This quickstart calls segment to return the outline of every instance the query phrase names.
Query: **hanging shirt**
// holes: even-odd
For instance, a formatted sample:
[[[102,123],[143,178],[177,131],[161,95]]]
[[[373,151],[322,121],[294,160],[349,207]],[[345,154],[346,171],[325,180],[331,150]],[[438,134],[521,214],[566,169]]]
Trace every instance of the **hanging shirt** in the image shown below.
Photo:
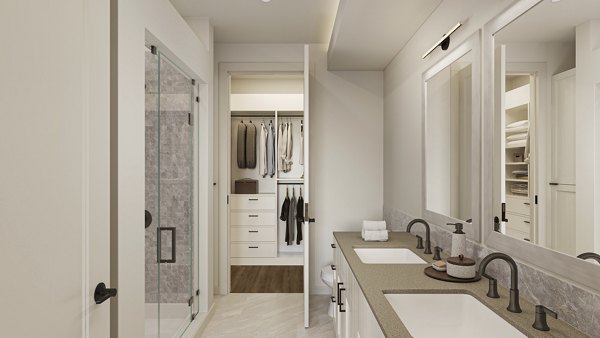
[[[304,128],[303,124],[301,124],[300,135],[300,150],[299,163],[300,165],[304,165]]]
[[[278,152],[277,161],[278,171],[285,171],[285,165],[287,136],[287,131],[285,125],[286,124],[281,124],[278,137]]]
[[[275,131],[274,127],[271,122],[268,127],[267,142],[267,174],[271,177],[273,177],[275,173]]]
[[[289,207],[288,220],[286,223],[286,241],[287,245],[293,245],[294,241],[294,233],[296,224],[296,208],[297,208],[295,195],[290,200]]]
[[[287,135],[286,150],[285,154],[286,156],[284,161],[285,163],[285,172],[287,172],[291,171],[292,163],[292,126],[291,122],[286,124]]]
[[[267,141],[268,133],[267,128],[264,123],[261,123],[260,130],[260,134],[258,146],[259,152],[259,173],[262,177],[266,177],[268,172],[267,151]]]
[[[299,245],[302,240],[302,225],[304,221],[304,201],[302,195],[300,195],[297,202],[296,222],[297,226],[296,239],[296,244]]]
[[[252,123],[247,124],[246,137],[246,155],[245,153],[246,161],[246,167],[250,169],[256,168],[256,131],[257,133],[256,126]]]
[[[238,168],[246,168],[246,143],[245,145],[246,139],[246,125],[242,122],[238,124],[237,141],[237,160]]]

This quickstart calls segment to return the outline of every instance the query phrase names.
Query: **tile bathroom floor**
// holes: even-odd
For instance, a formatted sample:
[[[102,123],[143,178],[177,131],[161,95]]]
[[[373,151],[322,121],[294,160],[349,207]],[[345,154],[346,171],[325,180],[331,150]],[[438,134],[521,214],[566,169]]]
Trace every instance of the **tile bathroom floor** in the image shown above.
[[[303,318],[303,293],[276,294],[254,293],[232,293],[225,296],[221,296],[215,299],[214,312],[205,329],[197,338],[233,338],[256,337],[272,338],[279,337],[291,338],[298,337],[335,338],[332,320],[327,314],[330,298],[326,295],[319,295],[311,296],[311,328],[304,329]]]

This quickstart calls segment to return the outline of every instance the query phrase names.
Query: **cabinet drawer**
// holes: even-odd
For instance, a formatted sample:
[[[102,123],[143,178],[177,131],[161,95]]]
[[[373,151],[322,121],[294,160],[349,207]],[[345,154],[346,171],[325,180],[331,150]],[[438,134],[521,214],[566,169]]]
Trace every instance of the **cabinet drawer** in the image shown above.
[[[522,214],[520,215],[530,216],[530,200],[528,199],[516,197],[508,196],[506,198],[506,211],[511,213]]]
[[[233,226],[272,226],[276,225],[276,214],[273,212],[260,212],[244,211],[239,212],[231,212],[231,220],[230,224]]]
[[[528,216],[524,216],[510,213],[507,213],[507,217],[508,221],[506,224],[507,232],[510,230],[514,232],[515,231],[520,232],[526,234],[526,238],[530,238],[531,228],[530,219]]]
[[[237,258],[242,257],[253,257],[257,258],[264,257],[276,257],[277,253],[277,248],[276,243],[254,243],[250,242],[248,243],[231,243],[231,257]]]
[[[231,241],[236,242],[273,242],[277,241],[277,227],[273,226],[267,227],[250,227],[245,226],[241,227],[231,227]]]
[[[531,240],[529,234],[530,233],[527,233],[507,228],[506,233],[506,235],[510,236],[510,237],[523,240],[528,239],[526,240]]]
[[[277,204],[275,198],[275,194],[232,194],[231,197],[231,210],[245,210],[249,209],[256,210],[275,210]]]

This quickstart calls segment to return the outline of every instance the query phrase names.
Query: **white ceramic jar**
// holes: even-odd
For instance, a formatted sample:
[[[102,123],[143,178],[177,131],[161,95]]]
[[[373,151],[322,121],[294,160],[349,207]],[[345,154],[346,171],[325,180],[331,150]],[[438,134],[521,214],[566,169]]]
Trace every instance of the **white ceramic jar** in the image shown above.
[[[447,274],[452,277],[463,279],[468,279],[475,278],[476,274],[475,261],[462,255],[457,256],[459,257],[451,257],[447,259]]]

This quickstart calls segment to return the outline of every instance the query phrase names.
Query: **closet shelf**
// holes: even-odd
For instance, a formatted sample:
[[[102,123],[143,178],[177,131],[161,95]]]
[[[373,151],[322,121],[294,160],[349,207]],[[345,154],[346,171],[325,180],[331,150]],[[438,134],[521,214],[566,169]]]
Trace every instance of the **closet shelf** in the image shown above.
[[[288,182],[288,181],[293,182],[302,182],[305,180],[302,178],[277,178],[277,181],[281,181]]]
[[[506,146],[506,149],[512,149],[521,148],[525,148],[525,146]]]
[[[509,165],[528,165],[528,163],[524,162],[507,162],[504,164]]]

